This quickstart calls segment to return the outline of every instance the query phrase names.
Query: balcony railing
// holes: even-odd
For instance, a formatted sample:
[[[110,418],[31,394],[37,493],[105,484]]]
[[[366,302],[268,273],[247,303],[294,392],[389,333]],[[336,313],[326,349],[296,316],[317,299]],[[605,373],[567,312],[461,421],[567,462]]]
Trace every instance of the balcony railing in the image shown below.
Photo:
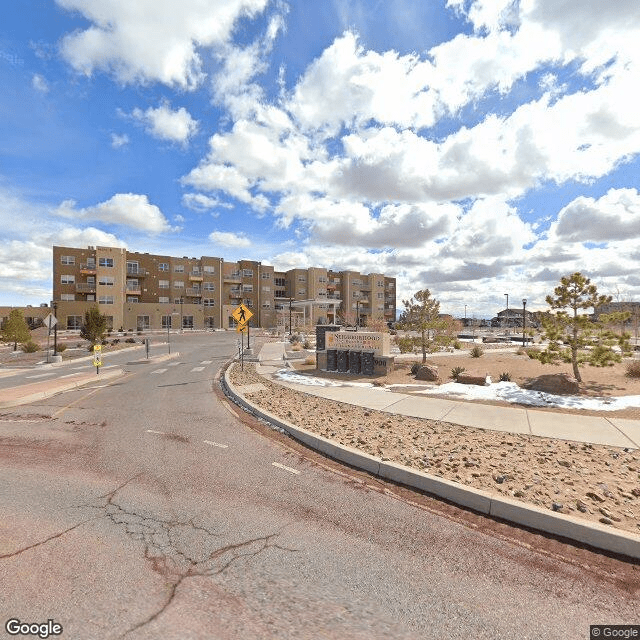
[[[137,268],[128,266],[127,269],[127,276],[132,276],[143,277],[148,275],[149,274],[148,270],[139,267]]]
[[[76,292],[81,293],[95,293],[96,289],[96,285],[94,284],[80,283],[76,283]]]
[[[201,294],[201,290],[198,288],[186,288],[185,293],[186,296],[191,297],[199,297]]]
[[[228,273],[223,276],[225,282],[236,281],[241,282],[242,278],[242,276],[240,272],[231,272],[233,273]]]
[[[141,295],[141,289],[140,285],[127,285],[126,288],[126,293],[132,295]]]
[[[86,275],[95,275],[96,273],[96,267],[95,263],[91,264],[80,264],[80,270],[81,274]]]
[[[189,280],[192,281],[202,282],[203,280],[203,273],[201,272],[194,272],[192,271],[189,275]]]

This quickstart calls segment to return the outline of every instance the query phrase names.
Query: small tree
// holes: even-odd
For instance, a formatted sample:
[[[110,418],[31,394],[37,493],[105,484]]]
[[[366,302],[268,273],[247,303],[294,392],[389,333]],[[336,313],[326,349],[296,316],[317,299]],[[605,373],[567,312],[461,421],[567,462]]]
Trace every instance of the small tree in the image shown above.
[[[19,309],[13,309],[10,313],[2,328],[2,339],[7,342],[13,342],[14,346],[13,350],[16,351],[18,343],[25,343],[31,340],[31,334],[27,323],[21,310]]]
[[[540,316],[545,332],[543,338],[549,341],[547,348],[535,355],[543,363],[556,362],[560,359],[571,363],[575,380],[582,381],[578,367],[586,361],[598,366],[603,366],[611,361],[620,361],[620,356],[612,348],[617,342],[623,351],[628,350],[628,333],[617,336],[601,322],[593,323],[588,315],[578,313],[582,310],[592,308],[596,309],[602,305],[611,302],[611,297],[598,294],[596,285],[591,284],[590,279],[577,272],[569,276],[562,277],[559,285],[554,290],[554,295],[548,295],[545,300],[556,314],[544,314]],[[589,353],[585,352],[586,346],[594,349]]]
[[[101,343],[104,336],[107,330],[107,317],[100,313],[98,306],[94,305],[84,313],[84,322],[81,328],[80,335],[83,338],[91,342],[92,345]]]
[[[440,329],[444,328],[445,322],[439,318],[439,311],[440,303],[436,299],[432,298],[429,289],[423,289],[416,292],[410,300],[402,300],[405,310],[401,315],[399,319],[398,326],[403,329],[417,331],[420,333],[420,341],[422,349],[423,362],[426,362],[426,354],[431,342],[431,331],[435,332]]]

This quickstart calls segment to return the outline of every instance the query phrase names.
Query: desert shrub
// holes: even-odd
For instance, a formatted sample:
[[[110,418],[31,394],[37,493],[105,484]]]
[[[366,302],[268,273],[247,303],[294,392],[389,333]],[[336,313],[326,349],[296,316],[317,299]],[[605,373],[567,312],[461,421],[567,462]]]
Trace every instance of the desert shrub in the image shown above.
[[[105,346],[108,345],[108,340],[104,339],[101,342],[101,344]]]
[[[309,355],[304,361],[306,365],[314,365],[316,364],[316,360],[315,356]]]
[[[509,372],[504,372],[499,375],[499,381],[501,382],[506,381],[504,382],[509,382],[511,381],[511,377]]]
[[[464,367],[458,366],[451,369],[450,377],[455,381],[457,381],[460,374],[464,373],[466,370]]]
[[[121,341],[117,338],[116,338],[112,340],[111,344],[114,345],[118,344]]]
[[[640,360],[635,360],[627,363],[626,367],[626,371],[625,375],[629,377],[636,378],[640,378]]]
[[[312,346],[309,340],[305,340],[303,344],[303,348],[309,350],[307,349],[311,349],[311,345]]]
[[[462,346],[460,342],[461,341],[455,340],[452,345],[454,349],[459,350],[463,347]]]
[[[416,376],[421,366],[421,364],[416,362],[411,365],[411,374]]]
[[[56,348],[56,352],[61,353],[65,351],[67,347],[67,345],[65,344],[58,344]]]
[[[477,358],[481,357],[484,353],[483,349],[478,345],[476,345],[470,350],[470,354],[472,358]]]
[[[138,330],[137,332],[137,336],[138,334],[139,336],[143,334],[144,333],[140,330]]]
[[[614,363],[622,361],[622,356],[606,346],[600,345],[596,345],[589,355],[589,364],[599,367],[612,366]]]
[[[401,353],[413,353],[414,342],[413,338],[409,337],[402,337],[397,340],[398,346]]]
[[[29,340],[21,345],[21,350],[26,353],[34,353],[39,350],[39,345],[33,341]]]
[[[516,355],[527,355],[527,351],[522,347],[521,347],[516,351]]]
[[[537,348],[530,348],[525,351],[524,349],[519,349],[518,352],[522,351],[524,353],[531,359],[535,359],[539,360],[540,356],[541,350]]]
[[[126,343],[134,343],[136,342],[135,338],[130,337],[125,340]]]
[[[299,334],[293,334],[289,336],[289,342],[293,344],[297,343],[301,341],[301,338]]]
[[[292,349],[294,351],[302,351],[303,348],[302,345],[297,342],[293,344]]]

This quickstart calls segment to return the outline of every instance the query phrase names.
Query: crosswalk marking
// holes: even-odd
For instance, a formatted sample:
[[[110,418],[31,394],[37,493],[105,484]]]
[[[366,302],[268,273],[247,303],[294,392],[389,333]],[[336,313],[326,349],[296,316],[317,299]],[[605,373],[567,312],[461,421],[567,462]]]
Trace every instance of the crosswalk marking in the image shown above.
[[[228,449],[228,445],[220,444],[212,441],[204,440],[203,442],[212,446],[213,446],[226,449],[227,447]]]
[[[149,432],[148,433],[164,435],[164,432],[152,430],[149,429],[145,431]]]
[[[151,372],[151,374],[161,374],[167,371],[167,369],[165,368],[160,368],[162,369],[158,369]]]
[[[56,372],[50,372],[48,373],[39,374],[37,375],[25,376],[26,379],[33,379],[51,376],[56,375]]]
[[[212,361],[210,360],[204,360],[206,361],[201,361],[201,363],[199,364],[208,365],[212,363]]]
[[[195,367],[190,371],[193,372],[199,372],[204,370],[206,368],[203,366],[199,366],[201,367]]]
[[[173,363],[168,363],[168,365],[166,366],[170,367],[177,366],[181,364],[180,362],[171,362]]]
[[[293,474],[300,474],[300,471],[286,466],[276,462],[273,462],[272,465],[276,467],[287,471]]]

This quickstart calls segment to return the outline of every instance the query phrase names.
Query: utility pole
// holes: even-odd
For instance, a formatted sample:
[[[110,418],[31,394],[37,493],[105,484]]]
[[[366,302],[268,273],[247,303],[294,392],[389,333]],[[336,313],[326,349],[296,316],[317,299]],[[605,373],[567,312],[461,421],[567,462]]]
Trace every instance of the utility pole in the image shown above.
[[[52,355],[56,356],[57,354],[57,321],[54,327],[54,354]],[[57,320],[57,302],[54,301],[53,304],[54,316]]]
[[[526,337],[526,302],[527,302],[526,298],[522,298],[523,308],[523,347],[526,346],[526,341],[525,343]]]
[[[510,333],[508,329],[509,327],[509,294],[505,292],[506,300],[506,321],[507,333]]]

